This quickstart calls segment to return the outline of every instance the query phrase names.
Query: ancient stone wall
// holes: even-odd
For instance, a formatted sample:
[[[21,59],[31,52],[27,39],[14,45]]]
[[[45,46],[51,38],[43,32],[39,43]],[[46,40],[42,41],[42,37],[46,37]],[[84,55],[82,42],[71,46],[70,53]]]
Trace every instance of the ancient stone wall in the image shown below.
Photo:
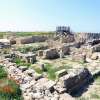
[[[89,41],[95,39],[100,39],[100,33],[76,33],[75,36],[75,40],[79,42],[80,40],[80,42],[84,42]]]
[[[87,84],[92,80],[93,80],[93,78],[91,74],[87,68],[86,68],[79,70],[78,74],[71,77],[71,76],[67,79],[64,81],[65,86],[67,90],[67,92],[71,93],[72,94],[78,92],[83,86]]]
[[[37,42],[43,42],[47,40],[49,38],[46,36],[30,36],[32,37],[28,37],[20,38],[16,39],[16,43],[19,44],[25,44]]]

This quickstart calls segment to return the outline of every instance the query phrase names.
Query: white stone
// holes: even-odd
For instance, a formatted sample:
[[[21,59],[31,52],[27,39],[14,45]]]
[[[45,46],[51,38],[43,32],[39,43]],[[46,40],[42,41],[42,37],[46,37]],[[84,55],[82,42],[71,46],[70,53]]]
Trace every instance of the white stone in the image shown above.
[[[74,100],[74,98],[72,98],[69,94],[65,93],[63,94],[61,94],[59,100]]]

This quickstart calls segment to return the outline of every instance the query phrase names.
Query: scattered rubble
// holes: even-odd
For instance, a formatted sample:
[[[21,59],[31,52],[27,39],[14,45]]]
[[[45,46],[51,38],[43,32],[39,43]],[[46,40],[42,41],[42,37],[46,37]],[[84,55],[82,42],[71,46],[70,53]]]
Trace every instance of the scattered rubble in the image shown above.
[[[98,54],[97,53],[93,53],[91,57],[92,60],[97,60],[98,58]]]
[[[83,63],[86,62],[86,54],[76,54],[78,53],[74,54],[73,53],[72,58],[74,61],[83,62]]]
[[[66,93],[69,93],[70,94],[74,92],[79,91],[80,88],[84,87],[84,85],[89,83],[93,78],[90,72],[86,68],[77,70],[76,72],[73,72],[73,74],[69,73],[68,74],[66,70],[62,70],[56,73],[60,75],[59,76],[58,80],[55,81],[49,80],[45,77],[44,78],[42,77],[37,80],[35,78],[37,73],[32,69],[26,69],[26,67],[22,66],[21,66],[17,68],[16,66],[17,65],[6,60],[4,60],[2,64],[1,62],[0,65],[4,65],[6,70],[9,72],[9,77],[15,79],[20,85],[21,91],[22,89],[22,94],[24,98],[24,100],[40,99],[41,100],[67,100],[65,99],[67,96],[72,99],[73,98]]]

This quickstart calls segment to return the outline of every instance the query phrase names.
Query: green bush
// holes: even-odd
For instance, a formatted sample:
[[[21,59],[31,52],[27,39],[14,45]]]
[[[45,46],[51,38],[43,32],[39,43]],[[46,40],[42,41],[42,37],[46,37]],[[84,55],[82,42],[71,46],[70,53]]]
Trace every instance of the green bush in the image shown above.
[[[47,48],[47,46],[41,45],[37,45],[35,46],[27,46],[18,48],[18,52],[19,51],[22,53],[32,52],[36,52],[38,50],[42,50]]]
[[[21,92],[20,88],[18,84],[16,84],[16,82],[12,80],[7,78],[7,73],[4,69],[3,66],[0,66],[0,100],[22,100]]]
[[[0,100],[18,100],[22,100],[21,91],[19,85],[16,84],[15,81],[7,79],[2,79],[2,81],[4,84],[4,85],[0,87]],[[5,83],[6,83],[6,84],[5,85]],[[1,98],[2,98],[3,99],[1,99]]]
[[[46,65],[45,63],[45,68],[49,79],[54,80],[56,79],[56,75],[55,72],[56,72],[55,68],[52,67],[52,65],[47,63]]]
[[[40,69],[41,68],[34,67],[34,69],[37,73],[42,74],[44,71],[47,75],[48,79],[53,80],[57,79],[56,78],[56,76],[55,72],[56,72],[55,68],[53,68],[51,64],[47,63],[46,63],[44,67],[44,70]]]
[[[18,58],[14,58],[16,59],[13,59],[13,63],[14,62],[19,66],[25,66],[30,67],[32,65],[29,63],[24,63],[26,62]]]
[[[37,73],[42,74],[44,72],[39,68],[34,68],[34,69]]]
[[[0,68],[0,79],[5,78],[3,77],[7,77],[7,73],[1,65]]]
[[[0,38],[4,38],[2,37],[7,33],[5,32],[0,32]]]

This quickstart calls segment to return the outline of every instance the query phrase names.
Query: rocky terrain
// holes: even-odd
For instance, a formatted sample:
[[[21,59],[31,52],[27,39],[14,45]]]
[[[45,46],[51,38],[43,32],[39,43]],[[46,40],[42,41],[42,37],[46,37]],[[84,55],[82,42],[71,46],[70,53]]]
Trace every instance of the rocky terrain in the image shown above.
[[[7,43],[11,45],[7,48],[4,46],[0,49],[0,65],[4,67],[5,70],[8,74],[8,78],[15,80],[17,84],[19,84],[22,91],[22,96],[24,100],[99,100],[100,98],[100,46],[100,42],[98,38],[96,39],[92,39],[92,41],[87,41],[87,39],[84,41],[83,37],[78,37],[77,42],[74,35],[69,33],[67,36],[63,36],[59,37],[59,36],[51,38],[46,37],[42,42],[38,41],[37,40],[35,44],[29,38],[24,39],[24,45],[23,42],[22,43],[23,39],[21,41],[22,44],[13,44]],[[36,40],[41,37],[36,36]],[[29,41],[29,43],[25,45],[25,43]],[[93,35],[87,35],[91,37]],[[6,45],[4,44],[6,43],[2,44],[2,45]],[[30,41],[32,42],[31,44]]]
[[[77,72],[73,72],[73,74],[71,73],[65,73],[65,69],[64,71],[59,71],[59,79],[55,80],[56,81],[48,80],[48,79],[44,77],[40,77],[40,75],[39,75],[32,69],[28,69],[24,67],[22,69],[22,66],[21,66],[17,68],[17,65],[14,63],[12,63],[5,59],[5,60],[2,61],[2,63],[0,63],[0,65],[5,66],[5,71],[6,69],[9,74],[8,76],[11,78],[13,78],[17,81],[16,82],[20,84],[20,87],[22,91],[22,94],[24,98],[24,100],[32,100],[36,99],[45,100],[66,100],[66,97],[72,100],[73,98],[68,94],[74,95],[74,91],[75,92],[81,91],[79,90],[85,85],[92,81],[93,81],[93,77],[91,73],[89,72],[87,68],[79,69],[78,68]]]

